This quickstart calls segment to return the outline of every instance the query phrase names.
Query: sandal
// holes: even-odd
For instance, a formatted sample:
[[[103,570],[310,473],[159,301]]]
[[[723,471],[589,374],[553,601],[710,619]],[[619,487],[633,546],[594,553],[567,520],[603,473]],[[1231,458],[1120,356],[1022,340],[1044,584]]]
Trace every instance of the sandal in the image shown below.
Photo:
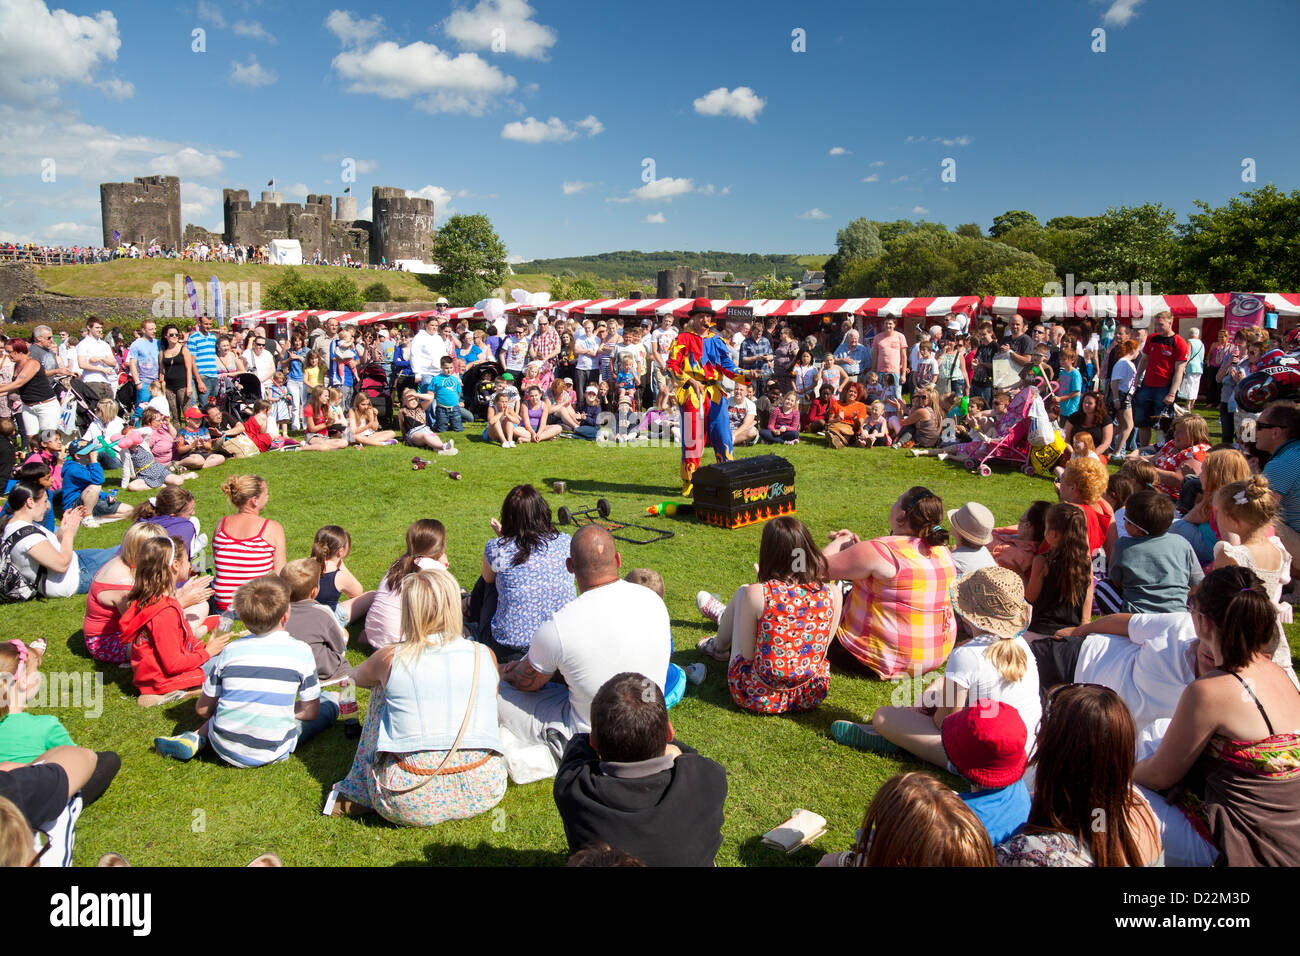
[[[716,636],[711,636],[703,639],[697,643],[697,649],[706,656],[720,662],[725,662],[729,660],[730,656],[730,651],[719,647],[716,640]]]
[[[897,754],[901,748],[884,737],[869,724],[862,724],[844,720],[836,720],[831,725],[830,734],[836,742],[864,751],[887,755]]]

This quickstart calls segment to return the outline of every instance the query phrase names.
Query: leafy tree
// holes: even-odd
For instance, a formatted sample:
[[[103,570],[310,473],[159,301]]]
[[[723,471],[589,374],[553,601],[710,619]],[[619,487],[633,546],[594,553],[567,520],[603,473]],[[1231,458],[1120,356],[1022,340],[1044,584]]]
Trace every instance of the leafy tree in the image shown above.
[[[1000,238],[1003,233],[1009,229],[1019,226],[1028,225],[1039,226],[1040,224],[1036,216],[1025,210],[1010,210],[996,217],[995,216],[988,235],[993,238]]]
[[[600,291],[594,282],[587,278],[578,278],[568,285],[566,298],[570,300],[594,299],[602,297]]]
[[[373,282],[365,287],[362,291],[362,296],[368,301],[384,302],[393,300],[391,292],[387,285],[382,282]]]
[[[441,292],[449,301],[450,305],[454,307],[468,307],[484,299],[492,297],[495,289],[487,280],[480,276],[465,276],[449,284],[444,285]]]
[[[495,232],[488,217],[481,214],[453,216],[447,219],[435,237],[433,256],[441,264],[444,290],[463,282],[468,277],[480,277],[490,286],[499,285],[507,275],[505,246]]]
[[[837,232],[836,242],[838,251],[828,259],[824,267],[826,283],[832,285],[838,282],[845,268],[851,263],[879,256],[883,250],[882,240],[877,223],[862,217],[853,220]]]
[[[1177,259],[1177,241],[1174,229],[1177,214],[1159,204],[1148,203],[1137,207],[1108,208],[1105,214],[1094,218],[1087,228],[1081,230],[1080,275],[1095,283],[1116,283],[1149,282],[1154,290],[1166,290],[1173,278]]]
[[[1199,199],[1195,205],[1200,211],[1190,215],[1188,223],[1180,228],[1181,237],[1179,287],[1184,292],[1273,291],[1291,291],[1300,288],[1300,189],[1285,194],[1270,184],[1231,198],[1226,206],[1212,208]]]
[[[974,222],[959,225],[954,232],[961,236],[971,238],[981,238],[983,234],[980,225]]]
[[[277,282],[267,290],[263,297],[264,307],[272,309],[319,309],[345,311],[361,311],[364,307],[365,300],[354,281],[343,276],[327,281],[320,279],[303,280],[297,269],[289,268]]]
[[[750,293],[751,297],[757,299],[789,299],[793,297],[791,281],[789,279],[777,278],[774,273],[772,276],[764,276],[755,281]]]
[[[1042,270],[1025,263],[1017,263],[984,275],[977,281],[972,291],[982,296],[1021,296],[1028,297],[1043,295],[1044,278]]]
[[[570,299],[568,292],[568,285],[561,276],[556,276],[552,278],[549,288],[549,294],[552,301],[566,301]]]

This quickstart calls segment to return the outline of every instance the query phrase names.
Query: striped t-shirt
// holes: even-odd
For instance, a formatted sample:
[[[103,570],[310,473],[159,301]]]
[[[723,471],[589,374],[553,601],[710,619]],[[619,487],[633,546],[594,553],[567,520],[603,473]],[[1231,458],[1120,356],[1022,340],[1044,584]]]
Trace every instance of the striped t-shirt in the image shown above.
[[[201,376],[216,377],[219,372],[216,356],[217,335],[213,333],[203,333],[195,330],[186,338],[186,345],[193,357],[196,374]]]
[[[258,636],[250,636],[231,642],[217,659],[203,686],[203,694],[217,699],[217,707],[209,726],[209,741],[216,752],[229,763],[239,767],[255,767],[283,760],[295,749],[299,732],[294,713],[297,701],[319,700],[320,690],[314,658],[309,647],[281,630]]]

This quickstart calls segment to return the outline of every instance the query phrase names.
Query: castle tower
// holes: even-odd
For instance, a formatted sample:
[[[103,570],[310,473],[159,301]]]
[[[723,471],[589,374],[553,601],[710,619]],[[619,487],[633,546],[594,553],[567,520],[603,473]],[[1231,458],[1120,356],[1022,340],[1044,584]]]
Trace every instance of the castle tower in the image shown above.
[[[335,220],[343,222],[350,222],[357,219],[357,201],[355,197],[349,195],[345,196],[339,196],[335,201],[336,205]]]
[[[104,246],[109,247],[116,245],[112,237],[115,231],[120,234],[120,241],[146,244],[155,239],[164,246],[180,249],[182,238],[179,177],[170,176],[137,177],[132,183],[101,183],[101,215]]]
[[[378,263],[382,258],[390,262],[397,259],[412,259],[431,263],[434,231],[434,201],[421,198],[408,197],[402,188],[375,186],[372,190],[373,221],[369,251],[371,263]]]

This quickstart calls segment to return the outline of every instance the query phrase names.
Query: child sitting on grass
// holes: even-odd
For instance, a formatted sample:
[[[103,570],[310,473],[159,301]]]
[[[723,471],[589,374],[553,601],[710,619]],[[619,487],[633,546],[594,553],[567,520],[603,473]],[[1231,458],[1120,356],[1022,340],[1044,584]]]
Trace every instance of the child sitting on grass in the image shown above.
[[[46,647],[44,639],[37,639],[28,645],[19,640],[11,640],[0,644],[0,763],[7,762],[29,764],[53,747],[73,744],[71,736],[54,715],[35,715],[25,711],[26,703],[37,695],[41,681],[39,669]]]
[[[670,710],[684,695],[686,683],[700,684],[706,676],[706,665],[696,662],[684,670],[678,665],[670,662],[664,685],[665,704]],[[655,593],[662,601],[665,597],[666,590],[662,576],[652,569],[642,568],[629,569],[625,577],[626,581],[646,587]],[[670,655],[672,650],[670,637]]]
[[[817,396],[811,402],[803,423],[803,431],[813,433],[825,433],[828,415],[831,405],[834,401],[834,392],[831,386],[823,384],[818,391]]]
[[[1045,516],[1052,503],[1044,500],[1035,500],[1021,516],[1016,527],[995,528],[989,550],[998,565],[1016,571],[1027,584],[1029,578],[1033,560],[1043,547],[1045,532]]]
[[[285,629],[290,635],[310,648],[315,660],[318,678],[322,686],[334,683],[352,674],[352,668],[346,657],[347,634],[333,612],[317,600],[321,576],[321,563],[313,557],[291,561],[281,570],[280,576],[290,588],[290,617]]]
[[[870,404],[869,412],[860,437],[865,447],[888,446],[891,442],[887,421],[885,415],[885,408],[882,401],[876,400]]]
[[[595,842],[602,842],[637,857],[649,866],[712,866],[721,843],[727,785],[725,768],[675,739],[663,697],[653,679],[625,671],[606,682],[591,701],[591,733],[576,735],[569,743],[554,781],[553,794],[571,852]]]
[[[1189,590],[1201,584],[1204,574],[1191,546],[1183,537],[1168,533],[1174,517],[1174,501],[1161,492],[1148,488],[1136,493],[1128,499],[1125,510],[1125,524],[1128,537],[1117,539],[1109,567],[1109,581],[1097,585],[1096,606],[1101,613],[1163,613],[1186,612]]]
[[[960,508],[948,512],[948,517],[955,541],[951,554],[958,576],[983,567],[993,566],[997,563],[987,547],[993,540],[995,519],[991,511],[985,506],[977,502],[969,502]]]
[[[312,651],[285,631],[290,615],[290,589],[278,576],[266,575],[242,585],[235,595],[234,608],[251,633],[228,646],[207,673],[196,708],[197,716],[208,719],[198,730],[169,737],[155,737],[154,745],[159,754],[188,762],[208,743],[226,763],[242,768],[262,766],[284,760],[300,745],[326,729],[337,719],[339,708],[335,700],[323,699]]]
[[[316,600],[337,615],[339,623],[345,627],[352,621],[364,619],[376,592],[367,592],[344,563],[351,550],[351,539],[347,531],[340,526],[328,525],[318,530],[312,544],[311,554],[321,565],[322,570],[319,583],[319,593]]]
[[[1036,555],[1032,561],[1030,578],[1025,590],[1025,598],[1034,608],[1026,638],[1053,637],[1061,628],[1072,628],[1090,619],[1093,594],[1092,565],[1088,546],[1087,525],[1083,512],[1072,504],[1060,503],[1048,509],[1045,516],[1044,540],[1049,550],[1044,554]]]
[[[190,577],[190,564],[184,541],[173,537],[147,539],[140,547],[134,573],[134,584],[126,597],[126,608],[121,617],[122,642],[129,645],[133,680],[140,695],[139,706],[152,706],[180,699],[201,686],[211,659],[222,652],[230,638],[228,633],[217,633],[205,643],[200,639],[206,628],[200,624],[198,636],[191,628],[176,594],[177,584]]]
[[[86,508],[87,516],[82,523],[85,527],[94,527],[101,523],[129,518],[132,514],[132,507],[117,500],[115,494],[102,491],[104,472],[98,461],[97,444],[75,439],[68,448],[68,459],[63,466],[63,482],[62,495],[64,512],[80,504]]]

